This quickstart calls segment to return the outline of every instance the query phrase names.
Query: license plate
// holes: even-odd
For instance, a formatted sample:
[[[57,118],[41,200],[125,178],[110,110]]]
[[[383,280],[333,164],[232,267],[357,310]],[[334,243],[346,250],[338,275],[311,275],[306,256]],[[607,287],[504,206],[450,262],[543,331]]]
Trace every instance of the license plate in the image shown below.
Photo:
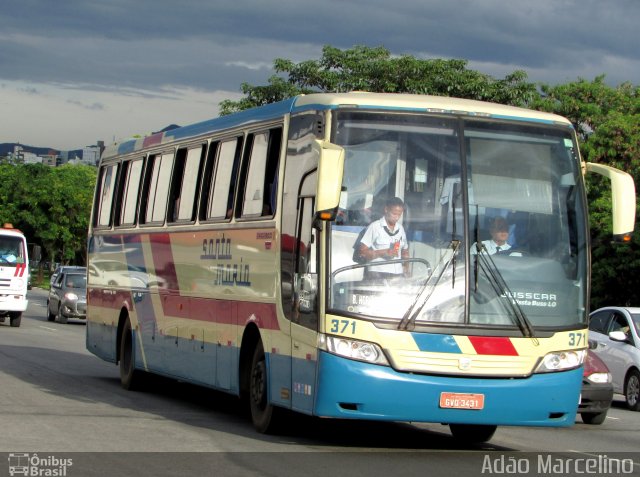
[[[483,409],[484,405],[484,394],[460,393],[442,392],[440,396],[440,407],[443,408],[477,410]]]

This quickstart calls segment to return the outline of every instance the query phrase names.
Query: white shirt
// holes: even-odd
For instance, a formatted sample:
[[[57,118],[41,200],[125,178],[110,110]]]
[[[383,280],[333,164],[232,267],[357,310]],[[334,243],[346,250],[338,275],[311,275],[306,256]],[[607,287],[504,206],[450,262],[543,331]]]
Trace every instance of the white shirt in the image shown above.
[[[482,243],[486,249],[487,253],[491,255],[495,254],[500,251],[501,252],[511,249],[511,245],[505,243],[499,246],[491,239],[482,241]],[[472,255],[477,253],[476,243],[474,243],[471,248],[471,253]]]
[[[383,263],[389,260],[400,259],[402,250],[408,250],[408,243],[404,229],[399,223],[396,223],[394,230],[389,234],[385,229],[391,230],[384,217],[369,225],[360,242],[366,246],[374,250],[380,250],[393,248],[396,242],[400,242],[398,249],[397,256],[390,259],[380,257],[371,261],[371,263],[376,263],[376,267],[372,267],[371,271],[384,273],[399,274],[403,274],[403,268],[401,263],[392,263],[378,266],[377,263]]]

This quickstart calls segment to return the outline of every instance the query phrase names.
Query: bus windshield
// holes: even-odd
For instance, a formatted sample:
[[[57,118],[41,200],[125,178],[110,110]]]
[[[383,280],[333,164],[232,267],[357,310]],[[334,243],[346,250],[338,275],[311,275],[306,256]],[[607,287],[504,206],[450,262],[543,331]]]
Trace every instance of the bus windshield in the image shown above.
[[[16,236],[2,235],[0,238],[0,264],[4,266],[15,266],[24,263],[24,257],[23,238]]]
[[[332,313],[352,315],[397,327],[447,325],[519,329],[525,336],[534,335],[534,329],[584,326],[586,315],[587,247],[586,212],[576,147],[570,127],[515,121],[446,118],[424,115],[341,112],[337,117],[333,141],[346,149],[345,166],[340,206],[336,220],[330,225],[330,288],[328,308]]]

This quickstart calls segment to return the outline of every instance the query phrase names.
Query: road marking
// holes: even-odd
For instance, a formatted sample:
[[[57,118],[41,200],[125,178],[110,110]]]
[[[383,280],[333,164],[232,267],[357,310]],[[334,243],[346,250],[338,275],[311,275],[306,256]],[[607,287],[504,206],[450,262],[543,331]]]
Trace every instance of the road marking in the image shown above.
[[[52,328],[40,325],[40,328],[47,329],[45,330],[56,331],[57,333],[58,329],[54,328]]]

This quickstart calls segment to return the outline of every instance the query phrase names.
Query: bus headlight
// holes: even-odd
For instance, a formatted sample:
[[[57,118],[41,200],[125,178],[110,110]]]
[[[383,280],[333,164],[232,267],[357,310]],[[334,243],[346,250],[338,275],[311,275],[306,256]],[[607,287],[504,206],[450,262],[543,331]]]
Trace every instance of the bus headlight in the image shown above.
[[[381,365],[390,366],[382,350],[377,344],[373,343],[335,336],[325,335],[320,337],[320,347],[333,354],[355,360]]]
[[[535,371],[537,373],[543,373],[560,371],[564,371],[576,368],[583,364],[586,354],[586,350],[569,350],[567,351],[560,351],[548,353],[542,360]]]

